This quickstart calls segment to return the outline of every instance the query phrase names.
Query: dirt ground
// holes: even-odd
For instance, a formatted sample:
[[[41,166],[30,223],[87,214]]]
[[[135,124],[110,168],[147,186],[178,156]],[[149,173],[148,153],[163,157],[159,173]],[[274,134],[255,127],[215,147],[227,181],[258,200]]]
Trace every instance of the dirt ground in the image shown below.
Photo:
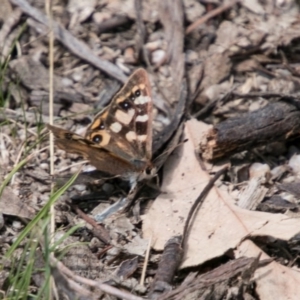
[[[52,1],[50,9],[42,0],[1,0],[0,17],[0,180],[0,299],[17,299],[17,291],[23,287],[23,300],[34,294],[46,299],[45,294],[40,294],[51,275],[55,282],[50,289],[58,299],[299,299],[300,291],[299,255],[300,251],[299,229],[300,187],[300,93],[300,9],[298,1],[288,0],[211,0],[148,0],[86,0]],[[55,137],[54,154],[47,124],[51,123],[61,129],[51,129]],[[127,176],[129,171],[138,176],[138,181]]]

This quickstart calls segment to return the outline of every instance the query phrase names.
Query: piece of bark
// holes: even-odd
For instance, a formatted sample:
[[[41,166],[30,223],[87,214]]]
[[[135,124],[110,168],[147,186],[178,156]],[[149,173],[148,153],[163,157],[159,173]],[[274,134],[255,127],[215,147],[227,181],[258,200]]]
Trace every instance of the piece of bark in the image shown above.
[[[171,0],[166,1],[161,1],[159,13],[161,17],[160,19],[162,23],[164,30],[164,36],[167,44],[167,48],[166,52],[167,56],[166,59],[169,63],[171,73],[172,77],[172,85],[169,87],[165,87],[165,89],[170,88],[168,89],[172,92],[168,95],[164,89],[165,96],[168,96],[168,100],[171,104],[178,100],[181,90],[184,73],[184,30],[183,26],[184,20],[182,1],[178,0],[175,1]]]
[[[150,292],[148,296],[151,299],[156,299],[162,294],[171,290],[172,288],[171,284],[176,271],[180,264],[182,259],[183,251],[181,246],[181,242],[182,236],[177,236],[172,238],[166,243],[165,248],[160,261],[156,275],[150,289]]]
[[[121,15],[118,15],[114,16],[109,19],[105,20],[96,26],[97,30],[97,34],[99,35],[103,33],[111,31],[117,28],[118,27],[123,26],[129,23],[130,21],[130,19],[126,16]]]
[[[278,184],[278,186],[280,189],[285,191],[293,195],[298,198],[300,198],[300,189],[299,182],[298,180],[295,182],[285,182],[281,184]]]
[[[154,158],[158,157],[157,156],[157,155],[161,155],[161,150],[167,151],[166,150],[168,149],[162,149],[165,145],[166,143],[170,141],[175,132],[175,134],[177,133],[180,128],[180,124],[181,122],[184,118],[184,114],[187,109],[188,105],[189,105],[187,95],[187,86],[188,85],[184,84],[183,85],[180,95],[179,101],[171,121],[169,125],[168,125],[160,132],[155,135],[153,139],[152,152],[154,154]]]
[[[273,142],[284,141],[288,139],[295,138],[300,136],[300,112],[294,105],[283,102],[276,102],[268,105],[261,109],[248,113],[242,114],[240,117],[232,118],[218,124],[212,128],[200,142],[199,149],[204,159],[212,161],[244,150],[249,150],[255,147],[263,145],[267,145]]]
[[[290,211],[295,211],[299,210],[299,206],[297,203],[293,203],[289,202],[278,195],[273,195],[271,198],[259,204],[257,208],[258,211],[278,213],[284,213],[289,210]]]
[[[266,265],[272,261],[268,260],[262,260],[258,262],[258,258],[238,258],[208,272],[191,279],[191,280],[185,282],[176,289],[165,294],[160,297],[161,300],[198,299],[224,299],[228,291],[228,287],[233,285],[234,279],[241,278],[242,280],[241,284],[248,285],[248,283],[244,282],[244,278],[249,279],[247,275],[252,275],[256,268]],[[242,296],[241,299],[245,299]]]
[[[116,271],[116,276],[122,280],[129,278],[137,269],[138,267],[138,256],[135,256],[134,258],[123,261]]]

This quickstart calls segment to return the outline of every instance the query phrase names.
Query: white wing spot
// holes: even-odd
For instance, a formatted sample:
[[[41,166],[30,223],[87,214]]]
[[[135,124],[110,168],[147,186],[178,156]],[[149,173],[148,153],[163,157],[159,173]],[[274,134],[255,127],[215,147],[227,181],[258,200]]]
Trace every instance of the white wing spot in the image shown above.
[[[137,138],[139,141],[143,142],[147,140],[147,135],[138,135]]]
[[[134,102],[136,105],[148,103],[150,101],[150,97],[146,96],[141,96],[137,97],[134,101]]]
[[[131,121],[135,113],[135,111],[134,109],[130,109],[126,112],[122,111],[123,110],[118,110],[117,109],[116,114],[115,116],[118,121],[126,125],[128,125]]]
[[[135,141],[137,137],[135,132],[133,131],[129,131],[126,135],[126,139],[130,142],[134,141],[134,139]]]
[[[113,132],[117,133],[121,131],[122,127],[122,125],[120,123],[116,122],[112,124],[111,124],[110,128]]]
[[[138,115],[136,119],[137,122],[144,122],[148,121],[149,118],[147,114],[143,115]]]

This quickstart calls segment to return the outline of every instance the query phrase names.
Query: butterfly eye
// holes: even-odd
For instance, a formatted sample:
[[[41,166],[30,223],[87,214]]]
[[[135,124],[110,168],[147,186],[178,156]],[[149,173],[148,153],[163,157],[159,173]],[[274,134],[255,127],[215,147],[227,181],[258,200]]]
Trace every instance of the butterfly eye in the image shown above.
[[[145,170],[146,175],[151,175],[152,169],[149,167],[148,166]]]
[[[139,90],[138,89],[135,93],[135,97],[139,97],[141,95],[141,91]]]
[[[127,100],[124,101],[119,104],[121,108],[127,111],[128,110],[132,107],[132,104]]]
[[[92,139],[94,143],[101,143],[102,141],[102,136],[100,135],[95,135]]]

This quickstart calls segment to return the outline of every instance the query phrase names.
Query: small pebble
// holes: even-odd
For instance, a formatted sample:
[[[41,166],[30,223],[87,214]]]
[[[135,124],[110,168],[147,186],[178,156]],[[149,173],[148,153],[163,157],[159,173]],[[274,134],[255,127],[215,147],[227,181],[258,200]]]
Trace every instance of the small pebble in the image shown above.
[[[75,72],[71,75],[73,80],[76,82],[80,82],[82,80],[83,76],[83,72],[82,71],[79,71]]]
[[[155,64],[161,64],[161,62],[165,59],[166,55],[165,51],[161,49],[159,49],[154,51],[153,50],[151,57],[152,63]]]
[[[15,221],[17,220],[13,221],[12,226],[14,230],[19,231],[23,228],[23,224],[19,221]]]
[[[288,164],[289,166],[293,171],[293,172],[297,174],[300,173],[300,155],[293,155],[290,159]]]
[[[266,164],[258,163],[254,163],[250,166],[249,171],[249,175],[250,179],[257,178],[265,178],[266,180],[267,175],[270,174],[270,167]]]
[[[49,169],[49,164],[47,163],[42,163],[39,165],[42,169],[47,170]]]
[[[69,78],[65,77],[61,79],[61,82],[64,86],[69,87],[67,86],[72,86],[73,85],[73,81]]]
[[[93,20],[96,24],[100,24],[106,20],[111,18],[112,17],[111,13],[107,12],[95,12],[93,15]]]
[[[283,175],[283,173],[287,171],[287,167],[284,165],[280,165],[275,167],[271,170],[270,174],[271,172],[271,179],[274,179],[272,180],[279,178]]]
[[[125,49],[124,54],[124,59],[125,63],[136,63],[136,60],[134,50],[132,47],[129,47]]]
[[[49,154],[45,152],[42,152],[42,154],[41,152],[39,156],[41,160],[45,160],[48,159]]]

